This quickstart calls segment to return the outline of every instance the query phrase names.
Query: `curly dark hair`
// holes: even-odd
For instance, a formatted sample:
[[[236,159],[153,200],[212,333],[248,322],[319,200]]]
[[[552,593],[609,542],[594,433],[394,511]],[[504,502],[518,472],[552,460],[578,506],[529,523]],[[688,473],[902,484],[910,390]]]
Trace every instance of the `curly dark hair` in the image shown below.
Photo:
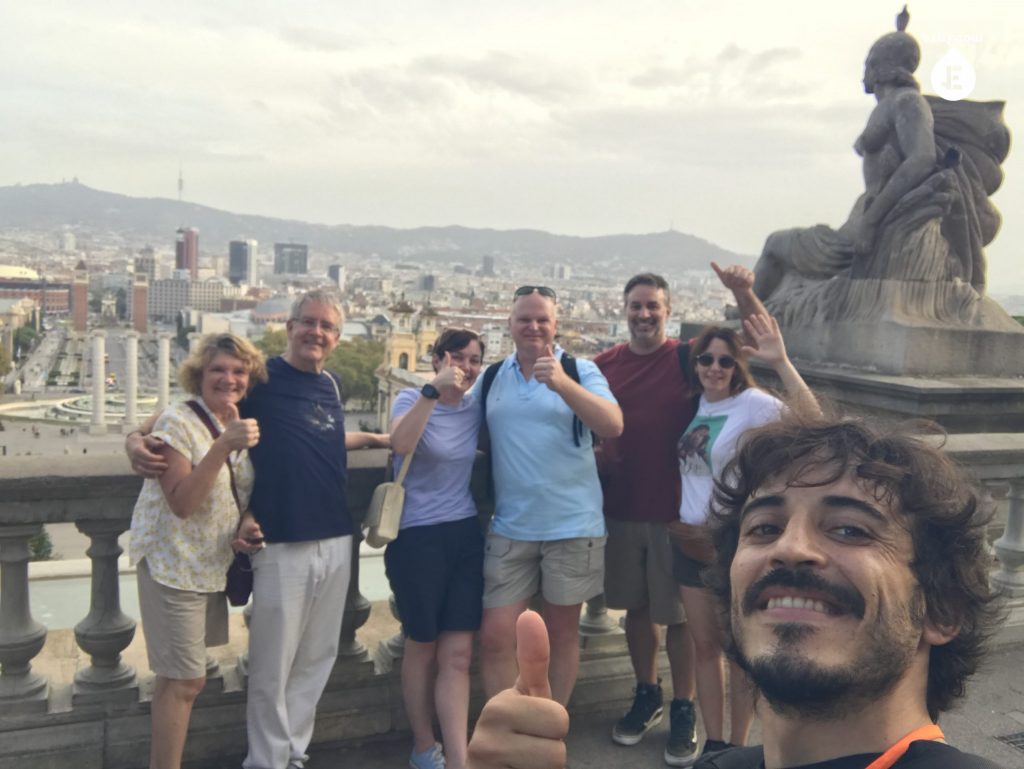
[[[900,513],[913,541],[914,551],[910,567],[925,597],[927,618],[938,627],[959,628],[955,639],[930,649],[926,706],[933,721],[963,695],[965,682],[976,670],[1002,612],[998,593],[990,586],[986,526],[991,516],[981,511],[975,486],[949,456],[940,450],[942,441],[928,439],[944,435],[939,425],[921,420],[888,427],[861,419],[831,419],[818,415],[789,413],[783,420],[749,432],[740,451],[725,469],[717,482],[710,526],[717,559],[703,572],[727,619],[731,597],[730,568],[737,551],[742,512],[750,497],[772,479],[785,478],[790,486],[809,485],[826,486],[850,471],[872,487],[879,501]]]

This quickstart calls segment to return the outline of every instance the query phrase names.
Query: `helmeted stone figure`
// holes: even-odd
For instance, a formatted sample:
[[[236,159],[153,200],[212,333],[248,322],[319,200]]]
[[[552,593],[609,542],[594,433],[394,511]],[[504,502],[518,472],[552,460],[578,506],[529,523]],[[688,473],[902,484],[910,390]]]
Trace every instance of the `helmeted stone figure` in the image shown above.
[[[785,327],[826,327],[838,324],[889,321],[901,324],[982,329],[1018,334],[1020,327],[985,295],[985,246],[995,237],[1001,219],[989,198],[1002,182],[1001,164],[1009,152],[1010,136],[1002,118],[1003,102],[952,102],[922,95],[913,74],[920,61],[920,46],[905,30],[909,15],[905,8],[897,19],[897,30],[880,38],[871,48],[865,63],[864,89],[878,101],[853,149],[862,157],[865,188],[846,221],[838,230],[825,225],[779,231],[769,236],[756,269],[755,291]],[[793,352],[806,358],[871,366],[867,353],[843,361],[844,349],[837,350],[830,335],[819,332],[816,340]],[[925,370],[914,373],[956,373]]]

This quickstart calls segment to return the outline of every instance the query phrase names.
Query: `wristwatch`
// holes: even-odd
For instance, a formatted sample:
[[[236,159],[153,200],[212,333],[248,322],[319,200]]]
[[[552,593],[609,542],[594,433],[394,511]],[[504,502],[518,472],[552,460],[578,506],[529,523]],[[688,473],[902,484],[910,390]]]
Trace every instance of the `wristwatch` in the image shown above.
[[[441,394],[439,390],[431,384],[427,383],[421,388],[420,392],[423,397],[428,399],[435,400],[439,399]]]

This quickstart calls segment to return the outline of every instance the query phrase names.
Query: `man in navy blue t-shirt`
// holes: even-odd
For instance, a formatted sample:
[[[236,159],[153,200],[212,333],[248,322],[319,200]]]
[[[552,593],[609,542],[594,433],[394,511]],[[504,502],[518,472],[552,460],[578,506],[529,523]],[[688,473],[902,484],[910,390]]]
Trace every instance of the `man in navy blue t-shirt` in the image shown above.
[[[250,629],[247,716],[249,751],[243,765],[246,769],[290,769],[303,767],[314,724],[315,710],[337,656],[341,624],[351,572],[353,524],[346,501],[347,449],[388,446],[388,437],[366,433],[346,433],[338,381],[323,367],[338,342],[343,314],[334,296],[316,289],[297,298],[287,324],[288,343],[284,354],[267,361],[268,382],[256,385],[240,406],[240,416],[258,421],[261,441],[249,451],[257,475],[250,505],[255,518],[245,517],[238,536],[251,542],[264,538],[265,546],[253,555],[254,585]],[[162,459],[139,440],[128,440],[127,447],[136,470],[147,475],[160,474]]]

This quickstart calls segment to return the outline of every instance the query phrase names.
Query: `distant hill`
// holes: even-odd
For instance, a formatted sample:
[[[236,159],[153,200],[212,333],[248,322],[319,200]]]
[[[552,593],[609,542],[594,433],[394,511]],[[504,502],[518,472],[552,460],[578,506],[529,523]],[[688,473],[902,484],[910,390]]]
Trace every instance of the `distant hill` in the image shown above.
[[[753,257],[735,254],[695,236],[673,231],[648,234],[621,234],[593,237],[559,235],[537,230],[507,230],[477,229],[455,226],[401,229],[379,226],[329,225],[233,213],[186,202],[160,198],[138,198],[97,190],[76,182],[56,184],[35,184],[0,187],[0,229],[11,227],[40,231],[70,227],[82,233],[118,232],[132,239],[158,243],[170,243],[178,226],[199,227],[201,251],[208,253],[215,248],[226,252],[228,240],[255,238],[267,252],[273,242],[306,242],[315,251],[413,261],[461,261],[475,267],[482,255],[491,253],[498,261],[516,259],[528,266],[564,262],[584,271],[596,268],[648,269],[673,273],[686,269],[705,269],[709,261],[753,263]]]

